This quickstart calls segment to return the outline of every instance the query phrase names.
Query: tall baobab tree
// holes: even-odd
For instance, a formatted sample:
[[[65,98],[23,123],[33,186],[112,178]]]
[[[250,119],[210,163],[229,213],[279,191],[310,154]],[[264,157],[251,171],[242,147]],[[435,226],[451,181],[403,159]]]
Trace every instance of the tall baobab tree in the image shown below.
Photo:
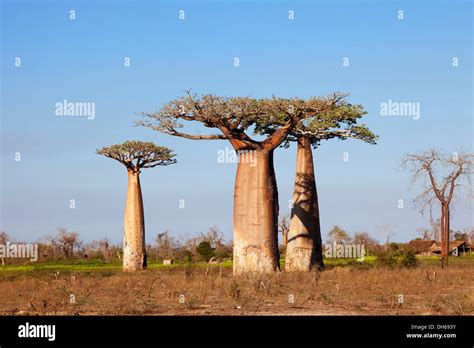
[[[278,195],[273,163],[273,151],[278,147],[304,114],[300,106],[304,106],[301,100],[276,98],[268,99],[256,99],[244,97],[223,97],[212,95],[197,96],[188,92],[185,96],[171,101],[164,105],[157,113],[142,113],[145,119],[137,124],[171,135],[194,140],[211,140],[228,139],[236,152],[238,160],[234,191],[234,212],[233,217],[234,251],[233,270],[235,275],[250,272],[273,272],[279,269],[278,234]],[[194,121],[202,123],[206,127],[219,129],[219,133],[206,135],[182,133],[179,129],[184,126],[178,121]],[[273,131],[264,140],[255,140],[245,132],[257,123],[258,119],[260,123],[275,124]],[[283,117],[285,122],[278,122]]]
[[[320,224],[319,205],[315,178],[312,147],[317,148],[322,140],[337,139],[343,140],[350,138],[359,139],[374,145],[377,138],[364,124],[357,124],[358,119],[366,113],[361,105],[352,105],[346,101],[347,94],[336,93],[324,98],[311,98],[303,102],[304,117],[292,130],[282,144],[285,148],[292,142],[297,142],[297,148],[296,172],[290,226],[287,238],[285,271],[308,271],[314,268],[324,268]],[[274,124],[258,126],[257,132],[264,133],[273,132]]]
[[[96,153],[116,160],[121,163],[126,167],[128,174],[128,186],[124,218],[123,264],[123,271],[134,271],[146,268],[145,229],[143,202],[139,175],[142,168],[151,168],[157,166],[165,166],[176,163],[175,155],[171,149],[162,146],[158,146],[151,142],[131,141],[127,141],[121,144],[114,145],[97,150]]]
[[[415,202],[420,206],[420,211],[422,214],[426,208],[431,209],[434,203],[438,201],[441,209],[440,220],[441,248],[441,261],[443,266],[448,264],[450,223],[450,205],[455,195],[456,189],[469,182],[473,171],[474,154],[470,153],[455,153],[451,155],[446,155],[442,154],[436,150],[432,149],[418,154],[409,154],[404,157],[402,161],[402,167],[408,170],[412,176],[412,182],[422,181],[423,191],[415,198]]]

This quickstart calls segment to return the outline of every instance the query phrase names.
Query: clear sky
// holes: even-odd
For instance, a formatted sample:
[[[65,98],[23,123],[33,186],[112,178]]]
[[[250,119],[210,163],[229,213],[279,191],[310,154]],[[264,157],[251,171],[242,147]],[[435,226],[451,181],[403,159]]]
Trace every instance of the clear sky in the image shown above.
[[[162,104],[190,89],[198,93],[211,93],[228,96],[281,97],[305,97],[323,95],[336,91],[351,93],[350,101],[364,106],[368,112],[363,121],[381,138],[376,146],[356,141],[328,141],[314,152],[320,203],[323,238],[335,223],[350,232],[365,231],[382,241],[381,226],[391,225],[395,234],[392,239],[402,241],[417,237],[416,228],[428,226],[428,218],[419,214],[411,202],[418,188],[409,186],[409,175],[399,168],[399,162],[404,154],[435,147],[448,152],[473,150],[473,75],[472,64],[473,6],[471,1],[196,1],[41,1],[1,0],[1,228],[18,240],[35,240],[61,226],[77,231],[85,241],[106,237],[115,242],[121,241],[127,174],[120,163],[94,154],[97,148],[128,140],[145,140],[176,149],[178,165],[144,170],[142,174],[147,240],[151,242],[157,233],[167,229],[174,237],[195,235],[217,224],[229,240],[232,236],[232,207],[235,164],[217,163],[217,152],[229,145],[224,141],[193,141],[169,136],[134,126],[138,112],[158,110]],[[296,148],[276,150],[275,167],[279,186],[281,214],[287,213],[293,187]],[[95,103],[95,118],[55,116],[55,104],[64,100]],[[380,116],[380,104],[387,101],[420,103],[420,118]],[[457,229],[473,225],[473,205],[466,197],[459,197],[453,209],[452,228]],[[404,199],[404,209],[398,209],[398,199]],[[349,153],[349,161],[343,161],[343,152]],[[74,210],[69,207],[72,198],[76,201]],[[124,66],[125,57],[130,58],[130,66]],[[179,18],[180,10],[184,10],[185,20]],[[70,19],[70,10],[75,11],[75,19]],[[289,10],[294,11],[294,19],[289,19]],[[184,208],[178,207],[181,199],[186,203]],[[241,66],[233,66],[237,56]],[[14,160],[19,151],[22,161]],[[193,126],[189,130],[206,131]]]

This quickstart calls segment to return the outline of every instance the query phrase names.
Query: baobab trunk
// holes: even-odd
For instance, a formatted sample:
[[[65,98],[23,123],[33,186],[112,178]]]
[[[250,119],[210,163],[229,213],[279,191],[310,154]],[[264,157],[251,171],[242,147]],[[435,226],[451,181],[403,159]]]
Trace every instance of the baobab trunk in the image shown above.
[[[308,271],[314,268],[320,268],[324,267],[322,255],[322,247],[319,212],[318,201],[314,171],[311,144],[310,139],[301,136],[298,140],[296,172],[293,200],[293,205],[289,231],[287,237],[286,260],[285,271]]]
[[[276,206],[276,182],[273,169],[273,150],[245,150],[237,152],[238,158],[238,163],[235,186],[234,197],[234,242],[233,271],[235,275],[247,273],[267,273],[279,270],[279,257],[277,237],[277,223],[275,214]]]
[[[123,254],[123,271],[131,271],[146,269],[145,231],[144,224],[144,214],[142,196],[139,176],[139,172],[130,170],[128,172],[128,187],[124,219],[124,231]]]

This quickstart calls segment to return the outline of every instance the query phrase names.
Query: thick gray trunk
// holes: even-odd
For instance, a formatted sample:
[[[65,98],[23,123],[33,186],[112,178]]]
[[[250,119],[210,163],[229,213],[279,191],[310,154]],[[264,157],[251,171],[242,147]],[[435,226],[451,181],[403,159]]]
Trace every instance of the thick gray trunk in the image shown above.
[[[132,271],[141,270],[146,268],[145,232],[143,203],[139,176],[138,172],[128,171],[128,186],[124,219],[123,263],[123,271]]]

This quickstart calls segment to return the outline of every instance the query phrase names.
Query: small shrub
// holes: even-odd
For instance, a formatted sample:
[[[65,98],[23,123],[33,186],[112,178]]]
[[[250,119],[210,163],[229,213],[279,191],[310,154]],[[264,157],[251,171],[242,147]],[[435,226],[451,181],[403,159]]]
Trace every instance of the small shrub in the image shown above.
[[[188,251],[185,252],[182,258],[182,261],[185,263],[191,263],[193,260],[193,256],[192,252],[188,250]]]
[[[397,256],[398,252],[393,250],[388,249],[390,250],[385,250],[381,251],[377,254],[377,258],[376,261],[377,266],[383,267],[394,268],[397,264]]]
[[[417,267],[418,265],[418,260],[413,250],[408,249],[404,249],[400,251],[400,263],[402,267],[409,268]]]
[[[395,252],[400,250],[400,245],[398,243],[392,242],[388,244],[388,247],[389,251]]]
[[[405,249],[401,248],[395,251],[394,248],[390,248],[385,251],[381,251],[377,254],[377,258],[376,262],[377,266],[392,268],[396,266],[407,268],[418,267],[418,259],[413,251],[409,249]]]
[[[196,252],[207,262],[213,257],[215,256],[215,250],[208,241],[202,241],[196,248]]]

